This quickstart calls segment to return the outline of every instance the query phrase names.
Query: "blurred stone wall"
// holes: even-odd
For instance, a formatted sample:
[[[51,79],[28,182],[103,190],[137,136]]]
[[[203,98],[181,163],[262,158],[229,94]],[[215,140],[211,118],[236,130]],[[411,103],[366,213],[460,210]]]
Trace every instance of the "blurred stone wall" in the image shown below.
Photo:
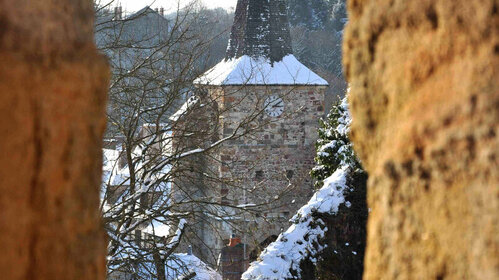
[[[498,233],[499,193],[498,135],[499,119],[499,72],[498,0],[421,0],[415,1],[393,0],[351,0],[349,4],[349,22],[344,43],[346,76],[351,86],[350,103],[353,115],[352,136],[355,147],[369,173],[368,202],[371,212],[369,216],[365,279],[499,279]]]
[[[107,64],[96,52],[93,41],[93,2],[88,0],[38,1],[24,1],[6,0],[0,2],[0,133],[0,221],[0,270],[2,279],[104,279],[106,244],[98,207],[102,157],[102,136],[105,124],[105,103],[109,77]]]

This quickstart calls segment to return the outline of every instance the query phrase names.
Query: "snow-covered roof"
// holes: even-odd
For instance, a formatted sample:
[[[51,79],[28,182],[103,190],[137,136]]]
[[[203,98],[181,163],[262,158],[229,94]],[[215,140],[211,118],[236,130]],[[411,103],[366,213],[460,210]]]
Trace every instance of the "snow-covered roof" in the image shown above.
[[[190,109],[200,101],[199,97],[195,96],[190,96],[186,101],[180,108],[177,112],[176,112],[169,118],[170,120],[175,122],[176,121],[185,115],[186,115],[189,110]]]
[[[166,269],[167,279],[170,280],[191,279],[194,280],[222,280],[222,278],[219,273],[218,273],[207,265],[194,255],[186,254],[182,254],[173,254],[168,260],[166,265]],[[186,278],[193,273],[196,275],[192,278]]]
[[[228,60],[224,60],[209,70],[202,76],[194,81],[195,84],[202,85],[213,85],[217,86],[230,85],[306,85],[327,86],[328,82],[315,73],[298,61],[294,55],[289,54],[280,61],[272,63],[266,57],[253,57],[246,55],[237,58],[233,58]]]
[[[154,219],[153,219],[149,225],[142,231],[144,232],[153,235],[163,237],[168,237],[170,234],[171,226],[167,223],[160,220]]]
[[[223,86],[230,85],[236,86],[249,85],[263,85],[267,86],[276,85],[297,85],[328,86],[327,81],[322,78],[297,60],[292,51],[289,24],[285,7],[285,0],[255,0],[251,1],[245,0],[239,0],[237,3],[234,21],[232,28],[225,59],[194,81],[194,84],[203,85]]]
[[[165,265],[165,272],[166,280],[223,280],[220,274],[198,258],[195,255],[183,253],[176,253],[168,256]],[[154,261],[150,255],[146,254],[141,256],[142,260],[139,264],[137,274],[139,275],[139,279],[158,279],[152,275],[154,275],[156,271],[156,266]],[[124,277],[118,279],[132,279],[132,274],[125,271],[121,272],[118,266],[111,274],[119,277],[110,277],[113,279],[120,277],[118,276]],[[125,250],[120,256],[120,258],[130,258],[133,256],[128,256]]]
[[[107,149],[103,149],[103,172],[102,181],[104,184],[108,184],[112,186],[116,186],[125,185],[129,183],[129,169],[126,167],[120,167],[118,163],[120,155],[122,152],[117,150]]]

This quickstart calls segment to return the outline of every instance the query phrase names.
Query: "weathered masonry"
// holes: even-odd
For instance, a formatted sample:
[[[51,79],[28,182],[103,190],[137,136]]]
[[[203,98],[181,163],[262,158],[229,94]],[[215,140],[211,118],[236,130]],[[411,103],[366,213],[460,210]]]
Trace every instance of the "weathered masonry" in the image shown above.
[[[220,216],[230,217],[233,227],[221,220],[217,236],[211,236],[204,231],[204,243],[219,250],[225,246],[229,237],[233,233],[237,234],[247,246],[244,251],[246,260],[256,247],[271,236],[278,235],[283,227],[287,227],[289,218],[312,196],[312,183],[308,174],[313,166],[314,146],[317,136],[318,119],[324,114],[324,94],[328,83],[297,60],[292,53],[285,0],[240,0],[237,5],[235,18],[226,58],[194,82],[198,87],[207,91],[209,98],[218,104],[220,134],[219,139],[247,133],[243,136],[226,141],[215,152],[216,163],[214,168],[223,182],[218,188],[222,204],[230,206],[253,207],[258,204],[264,210],[260,216],[244,215],[228,206]]]

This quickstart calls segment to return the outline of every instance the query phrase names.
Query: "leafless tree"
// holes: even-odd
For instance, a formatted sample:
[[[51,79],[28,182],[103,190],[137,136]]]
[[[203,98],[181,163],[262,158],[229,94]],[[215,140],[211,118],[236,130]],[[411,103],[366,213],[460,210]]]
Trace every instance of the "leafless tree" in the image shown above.
[[[249,206],[226,203],[220,189],[221,185],[237,188],[246,188],[234,180],[221,179],[216,168],[222,163],[215,155],[217,148],[225,142],[248,136],[269,123],[259,118],[265,108],[263,100],[252,100],[254,105],[231,133],[224,135],[218,120],[227,108],[220,108],[220,96],[209,96],[204,90],[193,87],[193,80],[206,70],[216,60],[211,56],[221,40],[227,41],[227,29],[220,28],[232,19],[220,11],[208,12],[195,2],[185,7],[178,6],[176,11],[166,16],[162,10],[157,11],[147,8],[130,15],[124,15],[122,10],[111,2],[96,3],[96,42],[99,48],[109,59],[112,70],[112,78],[109,90],[108,121],[104,154],[104,171],[101,200],[101,208],[110,241],[108,249],[108,271],[110,275],[123,275],[135,279],[166,279],[170,276],[179,274],[178,270],[190,269],[177,260],[174,253],[186,238],[191,240],[201,236],[200,223],[217,233],[219,225],[211,222],[220,220],[236,231],[243,231],[240,224],[234,223],[226,217],[242,211],[254,216],[270,202]],[[273,196],[277,200],[291,189],[285,189],[280,197],[276,192]],[[206,252],[214,259],[213,252]]]

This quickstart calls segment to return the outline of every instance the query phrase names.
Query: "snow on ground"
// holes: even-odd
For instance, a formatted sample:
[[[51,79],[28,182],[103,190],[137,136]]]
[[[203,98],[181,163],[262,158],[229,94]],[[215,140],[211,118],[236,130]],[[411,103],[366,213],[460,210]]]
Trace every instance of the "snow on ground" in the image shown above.
[[[195,84],[208,85],[329,85],[326,81],[312,71],[297,60],[295,56],[290,54],[284,57],[282,61],[271,64],[269,60],[261,57],[256,58],[245,55],[236,59],[224,60],[209,70],[202,76],[194,81]]]
[[[221,275],[207,265],[194,255],[186,254],[173,254],[167,262],[166,266],[166,271],[167,279],[170,280],[190,279],[193,280],[222,280]],[[197,274],[192,278],[188,277],[194,273]]]
[[[324,182],[324,187],[317,191],[306,205],[302,207],[292,219],[293,225],[285,232],[280,235],[277,240],[269,245],[261,254],[258,261],[252,263],[249,268],[242,276],[242,280],[277,280],[289,278],[293,278],[291,270],[296,271],[299,275],[299,268],[300,262],[306,258],[311,257],[311,261],[315,261],[315,256],[323,249],[318,242],[320,238],[324,237],[327,228],[321,220],[312,218],[313,213],[319,213],[336,214],[340,205],[345,203],[345,191],[349,188],[346,184],[348,169],[348,165],[340,168],[328,178]]]

